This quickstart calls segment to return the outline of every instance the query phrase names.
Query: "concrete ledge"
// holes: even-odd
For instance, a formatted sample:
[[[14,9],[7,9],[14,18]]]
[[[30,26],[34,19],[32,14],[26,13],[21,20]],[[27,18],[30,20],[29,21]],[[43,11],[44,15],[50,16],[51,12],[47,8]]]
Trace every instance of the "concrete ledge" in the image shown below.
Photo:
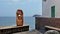
[[[29,25],[24,25],[22,26],[12,26],[0,27],[0,34],[7,34],[19,32],[28,31],[29,29]]]

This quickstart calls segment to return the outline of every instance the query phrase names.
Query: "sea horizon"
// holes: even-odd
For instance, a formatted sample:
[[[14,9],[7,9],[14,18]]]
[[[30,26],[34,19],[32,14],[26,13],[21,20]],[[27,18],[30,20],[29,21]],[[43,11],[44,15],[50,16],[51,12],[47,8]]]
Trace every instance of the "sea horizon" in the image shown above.
[[[7,26],[16,26],[16,17],[8,17],[4,16],[6,17],[0,17],[0,27]],[[31,16],[30,18],[29,16],[27,17],[28,16],[24,17],[24,25],[29,24],[29,30],[35,29],[35,18]]]

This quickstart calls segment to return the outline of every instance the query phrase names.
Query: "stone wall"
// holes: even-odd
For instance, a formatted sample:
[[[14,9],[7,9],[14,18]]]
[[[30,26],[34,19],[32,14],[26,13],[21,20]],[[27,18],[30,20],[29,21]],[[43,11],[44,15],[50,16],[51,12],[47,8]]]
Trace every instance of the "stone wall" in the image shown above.
[[[46,25],[55,27],[60,28],[60,18],[51,18],[39,17],[35,17],[35,22],[36,20],[35,27],[36,25],[35,29],[39,29],[38,30]]]

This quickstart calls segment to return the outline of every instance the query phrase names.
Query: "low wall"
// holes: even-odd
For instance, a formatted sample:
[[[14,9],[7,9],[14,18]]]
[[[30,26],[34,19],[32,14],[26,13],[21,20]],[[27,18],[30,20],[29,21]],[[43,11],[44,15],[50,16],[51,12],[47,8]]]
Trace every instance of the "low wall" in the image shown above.
[[[38,29],[45,27],[43,26],[47,25],[55,27],[60,28],[60,18],[51,18],[39,17],[35,17],[35,22],[36,20],[35,27],[36,25],[35,29],[40,30]]]
[[[26,25],[22,26],[11,26],[1,27],[0,30],[0,34],[10,34],[19,32],[28,31],[29,31],[29,25]]]

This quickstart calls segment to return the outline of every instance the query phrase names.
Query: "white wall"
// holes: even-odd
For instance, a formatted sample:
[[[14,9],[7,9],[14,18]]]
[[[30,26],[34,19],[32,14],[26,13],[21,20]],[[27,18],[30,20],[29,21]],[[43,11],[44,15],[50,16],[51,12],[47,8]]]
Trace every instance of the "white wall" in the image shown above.
[[[51,17],[51,7],[55,5],[55,0],[47,0],[46,2],[42,1],[42,16],[45,17]]]
[[[51,17],[50,12],[51,14],[50,9],[50,0],[48,0],[45,2],[42,0],[42,16],[45,17]]]
[[[56,18],[60,18],[60,0],[55,0],[55,9],[56,13],[55,11],[56,14]]]
[[[55,16],[56,18],[60,18],[60,0],[48,0],[45,2],[42,0],[42,16],[45,17],[51,17],[51,7],[55,5]]]

